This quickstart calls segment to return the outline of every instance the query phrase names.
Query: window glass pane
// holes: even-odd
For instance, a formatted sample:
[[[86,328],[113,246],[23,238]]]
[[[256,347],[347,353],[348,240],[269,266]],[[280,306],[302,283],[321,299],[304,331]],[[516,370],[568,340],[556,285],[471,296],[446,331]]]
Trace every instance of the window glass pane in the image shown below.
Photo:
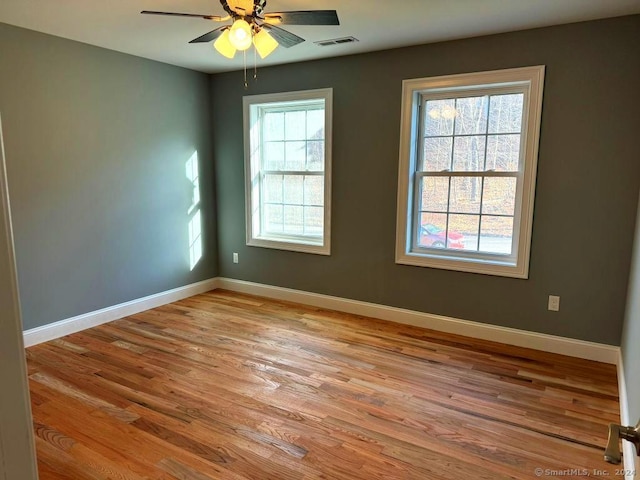
[[[489,177],[484,179],[484,187],[482,211],[483,214],[508,215],[513,217],[515,208],[517,178],[493,178]]]
[[[453,134],[454,119],[456,116],[455,103],[455,99],[447,99],[443,100],[431,100],[426,102],[424,119],[425,121],[425,136],[445,136]]]
[[[286,142],[286,155],[285,170],[294,171],[302,171],[305,169],[306,157],[306,142],[302,141],[303,142]]]
[[[490,101],[489,120],[489,133],[521,133],[524,95],[522,94],[511,94],[509,95],[500,95],[492,96]]]
[[[441,248],[445,248],[446,244],[446,231],[447,215],[445,214],[429,213],[421,213],[420,220],[420,225],[417,234],[419,247]]]
[[[268,112],[264,114],[263,133],[264,141],[284,140],[284,113],[280,112]]]
[[[322,207],[304,207],[304,232],[306,235],[321,236],[323,235],[324,216],[324,211]]]
[[[306,169],[310,171],[324,171],[324,141],[307,141],[307,162]]]
[[[451,168],[453,137],[438,137],[436,138],[426,138],[424,142],[424,160],[422,169],[425,171],[443,171]]]
[[[301,205],[303,202],[303,177],[299,175],[284,175],[284,203],[289,204]]]
[[[478,97],[460,98],[456,100],[455,135],[462,135],[483,134],[487,132],[487,120],[488,96]]]
[[[435,212],[447,212],[449,192],[449,178],[441,177],[426,177],[421,180],[422,185],[421,186],[422,191],[421,198],[421,210]]]
[[[265,205],[264,210],[264,228],[267,233],[281,233],[283,230],[283,205]]]
[[[519,166],[520,146],[520,134],[516,135],[489,135],[487,146],[487,162],[486,169],[500,171],[518,171]]]
[[[477,251],[478,245],[478,235],[480,219],[480,215],[456,215],[454,214],[449,216],[449,222],[447,240],[447,248],[452,249],[460,249]]]
[[[284,142],[265,142],[264,145],[264,164],[263,168],[266,170],[282,170],[284,167]]]
[[[303,206],[284,205],[284,233],[289,234],[294,234],[298,235],[304,233],[303,219],[304,213]]]
[[[307,113],[306,138],[309,139],[324,139],[324,120],[325,114],[324,110],[309,110]]]
[[[304,205],[323,206],[324,202],[324,177],[320,176],[304,176]]]
[[[264,182],[264,201],[268,203],[283,203],[283,175],[265,175]]]
[[[304,140],[306,137],[306,112],[304,111],[297,111],[285,112],[285,140]]]
[[[484,170],[484,161],[486,136],[470,136],[468,137],[456,137],[454,143],[453,166],[453,171],[477,171]]]
[[[452,177],[451,182],[450,207],[449,208],[450,212],[461,213],[480,213],[480,204],[482,189],[482,177]]]
[[[511,254],[513,231],[513,217],[506,217],[482,216],[481,229],[481,234],[479,244],[479,250],[482,252],[504,254]]]

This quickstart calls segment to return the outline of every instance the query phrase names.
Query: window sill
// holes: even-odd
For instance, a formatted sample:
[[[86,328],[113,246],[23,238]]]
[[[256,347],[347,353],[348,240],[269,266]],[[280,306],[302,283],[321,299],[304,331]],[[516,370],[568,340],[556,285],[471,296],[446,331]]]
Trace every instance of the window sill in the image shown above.
[[[258,238],[247,239],[247,245],[255,247],[267,248],[313,254],[329,256],[330,254],[330,244],[321,245],[316,243],[296,241],[285,241],[281,239]]]
[[[466,259],[462,260],[455,257],[445,257],[438,255],[415,254],[411,253],[404,253],[396,256],[396,264],[433,268],[457,271],[480,274],[524,279],[528,279],[528,264],[523,264],[519,265],[511,263],[477,259]]]

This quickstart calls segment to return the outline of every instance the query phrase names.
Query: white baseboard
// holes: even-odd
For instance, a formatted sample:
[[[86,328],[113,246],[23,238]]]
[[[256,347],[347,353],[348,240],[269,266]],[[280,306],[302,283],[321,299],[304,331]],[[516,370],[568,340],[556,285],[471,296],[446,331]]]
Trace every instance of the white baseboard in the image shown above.
[[[622,352],[620,352],[617,364],[617,368],[619,391],[620,414],[621,420],[621,425],[626,426],[635,426],[637,420],[633,420],[630,415],[623,358],[622,357]],[[640,479],[640,460],[636,453],[635,448],[630,442],[622,441],[623,461],[623,467],[625,471],[625,480],[631,480]]]
[[[226,278],[214,278],[81,315],[25,331],[24,336],[25,347],[28,347],[147,310],[219,288],[276,299],[411,325],[443,332],[457,334],[479,339],[495,341],[506,344],[613,364],[619,364],[620,358],[619,347],[486,324],[355,300],[250,282]]]
[[[214,278],[170,290],[99,310],[24,331],[24,338],[25,348],[58,338],[109,322],[126,316],[135,314],[215,289],[217,285],[217,279]]]
[[[358,315],[371,317],[474,338],[499,342],[515,346],[529,348],[612,364],[618,364],[619,347],[556,336],[491,325],[394,307],[279,287],[226,278],[218,278],[217,287],[228,290],[314,306]]]

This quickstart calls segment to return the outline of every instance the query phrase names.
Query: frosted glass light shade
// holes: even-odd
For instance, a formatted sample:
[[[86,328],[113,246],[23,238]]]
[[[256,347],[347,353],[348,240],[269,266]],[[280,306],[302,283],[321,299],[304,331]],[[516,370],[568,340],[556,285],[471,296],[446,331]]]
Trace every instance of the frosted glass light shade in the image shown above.
[[[263,59],[273,52],[279,45],[277,41],[264,29],[262,29],[254,36],[253,40],[254,46],[259,55]]]
[[[229,34],[229,30],[225,30],[218,38],[213,45],[216,50],[222,55],[228,58],[232,59],[235,55],[236,49],[230,41]]]
[[[242,51],[247,50],[251,46],[252,42],[252,32],[251,27],[246,21],[242,19],[237,19],[233,24],[229,32],[229,39],[232,45],[238,50]]]

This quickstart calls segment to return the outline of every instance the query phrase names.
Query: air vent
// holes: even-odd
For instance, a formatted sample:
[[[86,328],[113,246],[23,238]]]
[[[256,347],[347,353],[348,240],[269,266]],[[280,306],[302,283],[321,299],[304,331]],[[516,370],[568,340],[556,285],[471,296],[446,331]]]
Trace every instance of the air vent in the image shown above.
[[[323,47],[350,43],[358,42],[359,40],[352,36],[348,36],[350,37],[346,37],[335,39],[326,40],[314,42],[316,44]]]

